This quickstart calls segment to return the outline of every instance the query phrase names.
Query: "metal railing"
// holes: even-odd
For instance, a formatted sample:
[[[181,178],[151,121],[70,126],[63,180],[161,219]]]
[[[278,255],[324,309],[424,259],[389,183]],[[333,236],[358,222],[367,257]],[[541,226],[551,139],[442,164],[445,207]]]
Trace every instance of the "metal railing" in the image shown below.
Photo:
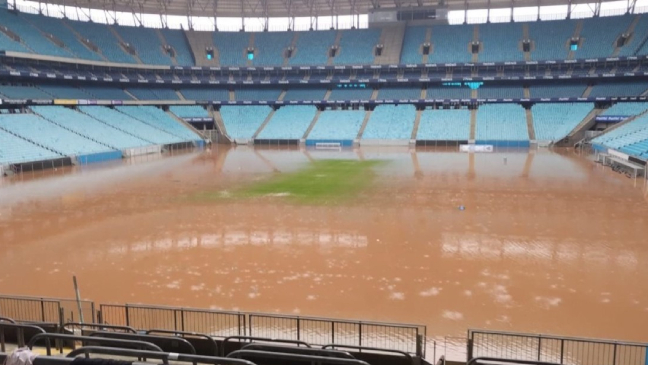
[[[482,357],[553,363],[564,365],[645,365],[647,355],[647,344],[641,343],[625,342],[584,338],[566,337],[538,334],[540,335],[507,332],[474,330],[468,330],[467,361],[473,358]]]
[[[249,314],[249,332],[251,336],[255,336],[304,341],[314,345],[324,345],[332,343],[343,345],[382,348],[401,351],[425,357],[425,349],[426,327],[417,325],[341,320],[322,318],[261,314]]]
[[[340,320],[324,318],[306,317],[252,313],[233,312],[173,307],[138,305],[112,305],[100,304],[100,321],[107,324],[132,327],[139,330],[147,330],[153,328],[176,331],[203,333],[215,337],[248,336],[303,341],[316,345],[325,345],[331,343],[343,345],[383,348],[402,351],[424,357],[425,353],[426,330],[425,326],[402,324]]]
[[[0,316],[7,317],[17,321],[41,322],[60,323],[61,305],[59,301],[51,299],[41,298],[18,297],[0,296]]]
[[[224,337],[236,335],[245,335],[246,327],[246,317],[243,313],[173,307],[134,305],[110,305],[100,304],[101,321],[108,324],[132,327],[139,330],[158,329],[188,332],[193,332],[207,334],[214,337]]]
[[[19,296],[12,296],[0,295],[0,316],[11,318],[20,321],[58,323],[60,324],[66,321],[71,322],[81,318],[77,301],[73,299],[41,297]],[[84,319],[88,322],[95,322],[95,307],[94,302],[86,300],[81,300],[81,309]]]

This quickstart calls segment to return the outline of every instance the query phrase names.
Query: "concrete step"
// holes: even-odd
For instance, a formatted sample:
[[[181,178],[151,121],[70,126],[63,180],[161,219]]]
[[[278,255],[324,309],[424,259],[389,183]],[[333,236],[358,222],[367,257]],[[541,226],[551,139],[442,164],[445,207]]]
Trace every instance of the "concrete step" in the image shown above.
[[[423,111],[424,110],[417,110],[417,111],[413,128],[411,135],[411,140],[416,140],[417,135],[419,126],[420,124],[421,118]]]
[[[253,135],[251,139],[254,141],[264,128],[267,125],[274,115],[275,111],[274,109],[271,109],[270,113],[268,115],[260,126]]]
[[[311,132],[317,122],[321,112],[322,111],[318,110],[315,115],[309,126],[305,132],[302,138],[304,140],[306,140],[308,136]]]
[[[533,116],[531,110],[532,109],[526,109],[526,119],[528,131],[528,137],[530,141],[534,141],[536,140],[534,127],[533,122]]]
[[[357,135],[356,139],[359,140],[361,139],[365,129],[371,116],[372,111],[371,110],[367,110],[365,115],[360,129]]]
[[[469,139],[474,141],[476,138],[476,122],[478,109],[473,109],[471,110],[470,127],[470,134]]]

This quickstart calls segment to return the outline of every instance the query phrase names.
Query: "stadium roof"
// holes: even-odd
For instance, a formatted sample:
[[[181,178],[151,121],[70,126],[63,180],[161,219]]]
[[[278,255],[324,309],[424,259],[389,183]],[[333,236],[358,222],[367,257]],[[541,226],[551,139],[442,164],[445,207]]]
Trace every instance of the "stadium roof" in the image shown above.
[[[518,7],[528,7],[562,5],[593,4],[594,0],[45,0],[41,2],[47,3],[93,9],[128,12],[138,14],[160,14],[185,16],[252,17],[314,17],[318,16],[366,14],[373,10],[403,8],[413,10],[423,7],[438,7],[441,1],[450,10],[483,9],[496,9]],[[630,8],[635,0],[628,0]],[[596,0],[600,2],[613,0]]]

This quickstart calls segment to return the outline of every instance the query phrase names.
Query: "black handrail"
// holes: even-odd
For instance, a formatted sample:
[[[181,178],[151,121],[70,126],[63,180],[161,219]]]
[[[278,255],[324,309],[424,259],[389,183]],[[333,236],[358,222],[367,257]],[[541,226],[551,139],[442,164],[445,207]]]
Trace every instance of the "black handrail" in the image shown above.
[[[221,356],[225,356],[225,344],[231,340],[250,340],[250,342],[255,341],[260,341],[280,343],[284,343],[295,344],[299,346],[303,345],[311,349],[311,345],[303,341],[293,340],[275,339],[262,337],[246,336],[230,336],[225,338],[222,342],[222,347]]]
[[[344,351],[320,349],[316,348],[310,348],[296,347],[272,345],[257,343],[252,343],[242,347],[240,350],[254,350],[284,353],[289,353],[306,355],[319,356],[333,357],[351,359],[355,359],[352,355]]]
[[[71,358],[82,354],[87,355],[92,353],[97,354],[121,356],[130,356],[140,358],[160,359],[166,365],[168,365],[169,361],[184,362],[201,363],[217,365],[257,365],[247,360],[219,357],[173,353],[148,351],[144,350],[137,350],[113,348],[107,347],[87,346],[71,351],[66,357]]]
[[[212,344],[214,348],[214,353],[213,351],[214,356],[218,356],[219,352],[217,342],[210,336],[206,334],[193,332],[183,331],[168,330],[158,329],[152,329],[145,332],[148,335],[153,333],[178,335],[185,336],[192,336],[206,339]]]
[[[30,349],[40,340],[45,340],[47,352],[47,356],[51,356],[51,346],[50,339],[59,339],[77,341],[81,341],[83,346],[84,341],[100,343],[100,346],[110,345],[114,344],[115,345],[129,346],[131,347],[136,346],[153,351],[162,352],[162,349],[158,346],[150,342],[129,340],[105,338],[94,336],[80,336],[63,334],[47,333],[42,334],[38,334],[31,338],[31,339],[27,345]]]
[[[332,348],[338,348],[353,349],[380,352],[397,354],[401,355],[405,357],[412,363],[413,357],[408,353],[403,351],[397,350],[380,348],[360,346],[349,345],[335,344],[328,344],[323,346],[322,345],[322,349]]]
[[[494,331],[489,330],[469,329],[468,332],[468,338],[473,340],[473,335],[476,334],[490,335],[492,334],[516,337],[529,338],[538,338],[555,340],[559,340],[579,342],[596,343],[613,345],[613,344],[633,346],[646,347],[646,343],[637,342],[621,341],[605,339],[598,339],[577,337],[561,336],[542,334],[535,334],[515,332],[501,331],[494,330]]]
[[[479,363],[477,362],[483,361],[503,363],[521,364],[528,365],[560,365],[556,363],[530,360],[519,360],[499,358],[483,357],[476,357],[478,358],[473,358],[468,361],[466,365],[475,365]]]
[[[103,330],[104,328],[109,329],[122,330],[128,332],[126,333],[131,333],[136,334],[137,332],[135,329],[129,326],[124,326],[104,324],[89,323],[73,322],[67,322],[62,325],[61,329],[62,331],[66,329],[66,327],[73,326],[80,327],[81,331],[86,327],[94,329]]]
[[[89,336],[96,337],[114,338],[121,339],[129,339],[142,341],[149,342],[157,340],[162,341],[177,341],[183,344],[188,348],[192,355],[196,355],[197,354],[194,346],[186,340],[182,338],[177,337],[161,336],[147,335],[115,332],[97,331],[89,334]]]
[[[17,341],[19,346],[23,346],[25,341],[24,338],[24,329],[30,329],[40,333],[47,333],[42,328],[34,325],[19,324],[6,322],[0,322],[0,339],[1,337],[0,346],[0,351],[5,353],[4,330],[6,328],[15,328],[16,332]]]
[[[277,359],[282,360],[325,364],[344,365],[369,365],[367,362],[355,359],[348,359],[332,357],[303,355],[284,353],[271,352],[267,351],[243,350],[238,350],[231,353],[226,357],[231,358],[239,358],[248,357],[268,359]]]
[[[0,317],[0,321],[8,322],[14,324],[16,324],[16,321],[10,318],[6,317]]]

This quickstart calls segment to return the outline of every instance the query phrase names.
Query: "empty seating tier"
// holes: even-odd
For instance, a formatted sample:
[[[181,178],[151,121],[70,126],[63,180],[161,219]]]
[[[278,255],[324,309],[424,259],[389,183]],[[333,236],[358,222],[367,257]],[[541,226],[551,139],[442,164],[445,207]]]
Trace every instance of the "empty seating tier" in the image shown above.
[[[99,107],[81,106],[80,110],[98,120],[113,127],[121,130],[138,138],[154,144],[164,145],[165,144],[171,144],[183,142],[183,139],[179,138],[134,118],[128,115],[107,107]]]
[[[170,106],[169,108],[172,113],[181,118],[205,118],[209,117],[207,110],[203,107],[199,105],[192,105],[188,106]]]
[[[394,140],[405,139],[410,139],[414,125],[416,114],[416,108],[412,105],[401,104],[403,105],[378,105],[371,114],[370,118],[362,136],[363,139]]]
[[[519,105],[515,104],[488,104],[480,106],[477,112],[476,125],[476,141],[528,141],[529,139],[526,121],[525,109]]]
[[[647,111],[647,102],[623,102],[622,103],[618,103],[612,106],[603,112],[602,115],[609,116],[635,116],[643,113]]]
[[[469,140],[470,134],[470,129],[471,111],[467,109],[425,109],[422,113],[416,139],[421,140],[459,141],[465,141]]]
[[[235,139],[251,139],[272,110],[267,106],[223,106],[220,111],[227,132],[229,136]]]
[[[148,145],[151,143],[135,137],[113,127],[111,127],[83,113],[64,107],[43,106],[31,107],[37,113],[49,120],[61,126],[74,132],[116,149],[120,150]]]
[[[543,103],[532,106],[533,124],[535,132],[535,138],[540,141],[557,141],[567,136],[593,109],[593,105],[589,103]]]
[[[282,139],[297,140],[302,138],[308,127],[316,114],[316,108],[313,106],[285,106],[278,109],[268,123],[256,138],[259,139]]]
[[[647,119],[641,117],[628,122],[620,126],[593,139],[592,143],[601,145],[622,151],[628,154],[647,159],[647,138],[648,132]]]
[[[0,165],[8,163],[19,163],[39,161],[59,158],[63,156],[53,151],[47,149],[0,129]],[[9,119],[19,118],[20,115],[5,115],[0,115],[0,125],[6,118]]]
[[[295,55],[289,59],[289,65],[323,65],[327,63],[329,49],[334,44],[336,37],[336,31],[315,31],[311,32],[300,32],[295,47]]]
[[[176,137],[183,141],[189,141],[198,140],[199,136],[188,129],[162,110],[154,106],[118,106],[117,110],[145,123]]]
[[[333,60],[334,64],[341,65],[364,64],[371,64],[374,60],[374,47],[378,44],[381,32],[381,30],[375,29],[359,29],[357,30],[349,30],[339,31],[342,33],[339,45],[339,53]]]
[[[112,150],[112,148],[98,143],[61,127],[34,114],[10,114],[0,116],[0,128],[15,134],[23,138],[66,156],[90,154],[104,152]]]
[[[313,140],[352,140],[356,139],[365,115],[365,110],[326,110],[321,113],[317,122],[307,138]]]

